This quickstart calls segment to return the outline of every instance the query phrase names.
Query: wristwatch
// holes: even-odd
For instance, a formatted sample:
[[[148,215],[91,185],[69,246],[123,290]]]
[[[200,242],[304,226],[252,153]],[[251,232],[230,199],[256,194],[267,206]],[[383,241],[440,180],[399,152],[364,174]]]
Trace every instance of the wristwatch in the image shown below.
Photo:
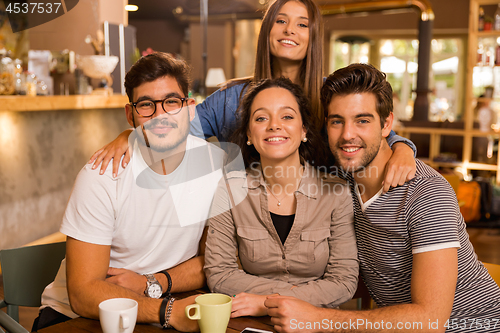
[[[147,279],[147,285],[145,291],[145,295],[151,298],[159,299],[161,297],[162,293],[162,287],[153,274],[144,274],[144,275]]]

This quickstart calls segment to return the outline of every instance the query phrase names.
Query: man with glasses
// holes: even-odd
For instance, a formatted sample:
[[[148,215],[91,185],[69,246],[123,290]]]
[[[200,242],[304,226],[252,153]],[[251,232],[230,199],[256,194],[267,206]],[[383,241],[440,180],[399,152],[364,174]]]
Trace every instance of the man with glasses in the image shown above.
[[[190,122],[194,119],[195,101],[188,97],[189,80],[187,64],[166,54],[156,53],[144,57],[137,61],[126,75],[125,86],[130,103],[125,106],[127,121],[137,129],[128,141],[134,151],[130,167],[123,169],[115,176],[109,167],[102,176],[88,164],[79,173],[62,222],[61,231],[68,236],[66,257],[54,282],[47,286],[43,294],[41,312],[34,325],[35,330],[79,316],[99,318],[98,304],[104,300],[121,297],[135,299],[139,304],[137,322],[159,323],[164,327],[174,327],[178,330],[197,330],[196,321],[189,321],[184,314],[185,306],[194,302],[192,297],[174,301],[170,293],[197,289],[206,285],[203,271],[205,235],[205,225],[215,189],[222,175],[223,154],[221,150],[189,134]]]

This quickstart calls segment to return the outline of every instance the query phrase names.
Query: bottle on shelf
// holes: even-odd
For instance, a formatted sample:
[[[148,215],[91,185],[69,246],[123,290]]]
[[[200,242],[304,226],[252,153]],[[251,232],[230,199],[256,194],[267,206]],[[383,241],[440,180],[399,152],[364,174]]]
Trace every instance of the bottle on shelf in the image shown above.
[[[482,44],[480,44],[478,45],[477,54],[476,65],[481,65],[482,63],[483,49]]]
[[[495,63],[494,61],[495,66],[500,66],[500,44],[497,44],[495,50]]]
[[[494,15],[494,30],[500,31],[500,3],[499,3]]]
[[[486,49],[484,61],[483,64],[483,66],[489,66],[493,67],[494,65],[494,57],[492,57],[493,51],[494,50],[490,47],[489,47]]]
[[[483,31],[484,29],[485,18],[484,9],[481,7],[479,7],[479,11],[478,26],[478,31]]]
[[[477,51],[477,66],[483,66],[485,59],[485,51],[484,47],[482,43],[479,43]]]

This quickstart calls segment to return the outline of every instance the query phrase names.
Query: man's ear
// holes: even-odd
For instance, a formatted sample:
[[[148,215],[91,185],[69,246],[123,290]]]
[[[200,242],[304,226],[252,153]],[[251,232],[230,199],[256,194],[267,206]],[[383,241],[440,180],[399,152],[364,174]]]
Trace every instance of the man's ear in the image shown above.
[[[196,112],[196,103],[195,99],[191,98],[189,98],[187,102],[188,103],[187,107],[188,106],[190,122],[195,118]]]
[[[128,123],[133,127],[135,128],[134,116],[133,107],[131,104],[126,104],[125,106],[125,110]]]
[[[391,112],[385,121],[384,126],[382,129],[382,136],[386,138],[390,133],[391,132],[394,118],[393,112]]]

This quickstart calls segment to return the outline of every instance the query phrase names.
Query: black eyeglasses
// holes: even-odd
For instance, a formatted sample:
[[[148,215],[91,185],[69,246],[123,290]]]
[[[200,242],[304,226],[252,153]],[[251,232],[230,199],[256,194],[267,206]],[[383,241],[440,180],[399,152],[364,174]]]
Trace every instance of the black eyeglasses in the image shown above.
[[[172,97],[168,97],[162,100],[143,100],[136,103],[130,103],[135,109],[138,114],[143,117],[149,117],[153,116],[156,111],[156,105],[161,102],[162,107],[164,111],[170,115],[174,115],[180,112],[183,106],[185,101],[189,100],[188,96],[184,98]]]

